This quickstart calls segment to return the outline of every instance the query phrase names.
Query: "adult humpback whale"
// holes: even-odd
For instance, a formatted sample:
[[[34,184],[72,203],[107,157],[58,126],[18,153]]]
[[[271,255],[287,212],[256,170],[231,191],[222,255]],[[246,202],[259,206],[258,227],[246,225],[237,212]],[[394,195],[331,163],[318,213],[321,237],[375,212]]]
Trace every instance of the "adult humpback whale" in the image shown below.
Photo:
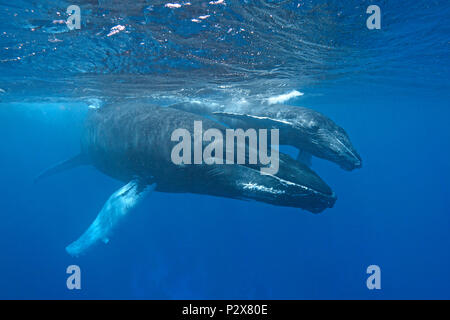
[[[194,121],[202,120],[205,130],[211,128],[226,129],[215,122],[194,114],[174,109],[141,104],[117,104],[90,111],[87,117],[84,132],[81,139],[81,151],[79,155],[45,171],[38,179],[81,165],[92,165],[107,175],[125,182],[125,186],[116,191],[107,201],[95,220],[81,237],[66,248],[69,254],[77,256],[99,241],[107,242],[112,230],[141,199],[151,190],[164,192],[193,193],[248,200],[253,200],[280,206],[288,206],[301,208],[316,213],[333,206],[336,198],[332,190],[310,168],[280,153],[279,172],[275,175],[260,175],[260,165],[239,164],[213,165],[202,164],[196,165],[175,165],[171,160],[171,150],[177,142],[171,141],[171,133],[178,128],[185,128],[192,133]]]
[[[237,105],[231,104],[219,106],[190,102],[192,103],[178,103],[170,107],[202,115],[209,115],[231,127],[244,129],[251,128],[276,128],[280,130],[280,144],[295,146],[299,151],[299,161],[310,163],[310,154],[336,163],[346,170],[353,170],[362,166],[361,157],[353,146],[347,133],[329,118],[318,112],[307,108],[277,104],[269,105],[259,105],[245,104]]]

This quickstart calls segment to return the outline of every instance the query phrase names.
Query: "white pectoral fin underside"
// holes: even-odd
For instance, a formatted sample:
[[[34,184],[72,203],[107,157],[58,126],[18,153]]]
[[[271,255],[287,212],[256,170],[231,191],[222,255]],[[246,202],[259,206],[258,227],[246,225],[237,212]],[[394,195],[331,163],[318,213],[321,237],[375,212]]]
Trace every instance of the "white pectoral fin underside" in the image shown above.
[[[151,191],[156,187],[156,184],[148,185],[144,186],[139,180],[133,180],[121,188],[111,195],[96,218],[86,231],[82,234],[80,238],[66,247],[66,251],[73,256],[78,256],[97,243],[101,241],[107,243],[113,230],[142,199]]]

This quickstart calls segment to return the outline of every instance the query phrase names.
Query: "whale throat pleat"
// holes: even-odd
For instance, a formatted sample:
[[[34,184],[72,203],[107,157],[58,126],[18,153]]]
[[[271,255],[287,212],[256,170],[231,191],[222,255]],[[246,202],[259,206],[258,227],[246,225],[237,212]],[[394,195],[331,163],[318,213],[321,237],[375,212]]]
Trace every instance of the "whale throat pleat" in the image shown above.
[[[145,185],[138,180],[133,180],[126,185],[122,187],[110,196],[96,218],[86,231],[82,234],[80,238],[65,248],[66,250],[71,256],[78,256],[94,245],[100,242],[108,243],[110,235],[117,226],[128,214],[132,209],[136,207],[145,196],[156,187],[156,184],[149,185]]]

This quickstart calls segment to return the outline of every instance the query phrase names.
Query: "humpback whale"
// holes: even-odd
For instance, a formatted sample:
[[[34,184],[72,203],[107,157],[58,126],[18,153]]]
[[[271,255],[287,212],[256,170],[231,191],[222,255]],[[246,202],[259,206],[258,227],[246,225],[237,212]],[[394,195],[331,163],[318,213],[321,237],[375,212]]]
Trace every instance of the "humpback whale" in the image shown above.
[[[278,104],[256,106],[251,104],[235,105],[231,104],[218,106],[210,104],[187,102],[173,104],[169,107],[211,117],[231,127],[240,128],[276,128],[280,130],[280,144],[296,147],[299,151],[298,159],[309,165],[311,155],[334,162],[347,171],[362,167],[361,157],[353,146],[347,133],[329,118],[318,112],[304,107],[291,106]]]
[[[139,103],[131,104],[120,103],[89,110],[81,139],[80,154],[45,171],[36,180],[82,165],[91,165],[108,176],[122,181],[126,184],[111,195],[92,224],[76,241],[65,248],[70,255],[78,256],[94,245],[102,241],[106,243],[114,229],[141,200],[151,191],[178,193],[193,193],[244,200],[252,200],[279,206],[295,207],[317,213],[334,206],[336,196],[329,186],[314,172],[308,167],[286,155],[280,153],[279,169],[276,175],[260,173],[260,164],[202,164],[194,165],[174,164],[171,160],[171,151],[176,142],[171,140],[171,133],[178,128],[186,128],[192,132],[194,121],[202,121],[204,129],[212,128],[225,129],[218,123],[193,113],[167,107],[162,107]]]

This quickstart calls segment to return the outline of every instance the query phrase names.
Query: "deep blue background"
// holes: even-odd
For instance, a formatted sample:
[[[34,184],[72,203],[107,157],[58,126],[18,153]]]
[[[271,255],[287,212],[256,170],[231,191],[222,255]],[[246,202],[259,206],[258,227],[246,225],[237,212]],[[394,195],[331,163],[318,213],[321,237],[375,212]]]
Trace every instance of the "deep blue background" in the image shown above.
[[[65,254],[64,247],[79,236],[91,222],[109,195],[121,185],[91,168],[78,168],[33,186],[32,179],[43,167],[77,153],[79,133],[86,108],[81,105],[68,106],[63,110],[57,105],[2,105],[0,132],[3,142],[1,165],[2,222],[0,226],[0,248],[3,257],[0,267],[0,297],[5,298],[309,298],[450,298],[448,287],[450,281],[449,188],[450,170],[449,157],[448,98],[445,91],[419,93],[413,90],[399,94],[378,87],[376,91],[342,87],[326,95],[305,96],[302,102],[329,115],[349,132],[364,161],[364,167],[349,174],[333,164],[314,159],[313,167],[335,190],[339,198],[334,208],[317,215],[294,209],[202,196],[152,193],[122,227],[109,244],[98,247],[85,256],[75,259]],[[70,264],[79,264],[82,270],[82,291],[72,292],[65,288],[65,268]],[[369,291],[366,287],[366,267],[372,264],[380,265],[382,274],[382,291]],[[336,99],[341,107],[334,107]]]
[[[450,124],[448,19],[450,8],[448,1],[383,2],[383,30],[376,34],[365,30],[365,3],[356,9],[350,4],[341,16],[345,23],[346,13],[356,14],[355,33],[335,30],[337,50],[330,52],[350,56],[336,72],[333,60],[323,60],[324,65],[298,72],[299,76],[309,71],[322,80],[286,88],[287,92],[295,88],[306,95],[289,102],[323,112],[346,130],[363,159],[363,169],[347,172],[328,162],[313,158],[313,168],[333,189],[338,197],[335,207],[317,215],[295,209],[205,196],[152,193],[121,227],[107,245],[100,245],[81,258],[72,258],[63,250],[89,226],[108,197],[122,185],[90,167],[77,168],[33,185],[33,179],[42,169],[78,153],[80,133],[88,105],[72,97],[73,102],[40,102],[39,96],[47,98],[63,88],[79,93],[82,89],[66,85],[58,87],[34,79],[51,81],[43,69],[65,74],[57,68],[71,64],[56,53],[52,59],[39,54],[35,57],[42,60],[2,61],[4,57],[15,59],[16,53],[6,54],[3,48],[21,40],[19,36],[1,39],[0,96],[0,138],[0,298],[79,299],[134,299],[261,299],[366,298],[370,299],[429,298],[450,299],[450,188]],[[82,273],[82,291],[69,291],[66,287],[66,267],[72,264],[80,265]],[[373,263],[381,267],[381,290],[368,291],[366,268]],[[104,59],[99,46],[86,51],[86,66]],[[67,42],[47,42],[48,33],[40,33],[47,45],[64,47]],[[128,63],[127,56],[117,54],[117,65]],[[89,67],[72,64],[70,68],[83,73]],[[292,68],[293,75],[305,64],[299,58],[299,69]],[[359,61],[355,58],[366,55],[372,58]],[[37,84],[32,91],[25,85]],[[4,11],[11,17],[15,10]],[[104,72],[104,65],[94,71]],[[263,82],[261,88],[272,89]],[[277,56],[282,61],[293,60]],[[12,20],[2,19],[4,25]]]

